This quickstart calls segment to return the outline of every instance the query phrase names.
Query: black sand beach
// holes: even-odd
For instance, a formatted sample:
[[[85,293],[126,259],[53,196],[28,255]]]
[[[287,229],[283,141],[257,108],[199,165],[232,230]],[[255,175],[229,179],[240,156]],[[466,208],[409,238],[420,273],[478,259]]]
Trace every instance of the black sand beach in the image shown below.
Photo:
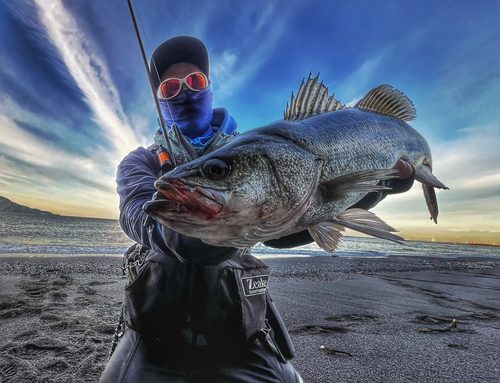
[[[294,341],[297,353],[294,363],[306,382],[500,382],[500,261],[492,258],[459,258],[451,259],[420,257],[359,258],[317,258],[266,259],[273,271],[270,290]],[[0,329],[4,337],[0,343],[0,382],[96,382],[106,363],[123,296],[125,278],[120,274],[121,259],[117,257],[65,257],[61,258],[0,258]],[[421,332],[423,328],[446,331]],[[448,326],[456,319],[456,328]]]

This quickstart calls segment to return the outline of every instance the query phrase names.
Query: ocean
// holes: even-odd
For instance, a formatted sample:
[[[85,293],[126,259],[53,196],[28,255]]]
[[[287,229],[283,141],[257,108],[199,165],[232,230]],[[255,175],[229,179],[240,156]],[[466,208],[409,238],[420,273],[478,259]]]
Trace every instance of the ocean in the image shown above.
[[[58,256],[99,255],[120,256],[133,243],[121,230],[117,220],[100,219],[60,216],[41,216],[2,212],[0,222],[0,257],[17,256]],[[500,247],[495,247],[450,243],[413,241],[408,241],[403,245],[374,238],[345,236],[335,254],[341,257],[387,257],[391,255],[428,256],[448,258],[467,257],[500,257]],[[261,258],[330,256],[325,252],[316,245],[312,244],[291,249],[272,249],[259,244],[253,248],[252,253]]]

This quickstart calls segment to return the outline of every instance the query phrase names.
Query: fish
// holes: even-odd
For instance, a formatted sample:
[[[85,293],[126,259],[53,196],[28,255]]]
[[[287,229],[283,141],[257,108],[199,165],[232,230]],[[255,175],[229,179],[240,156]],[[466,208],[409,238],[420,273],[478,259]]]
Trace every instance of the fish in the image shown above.
[[[415,179],[422,183],[425,198],[432,220],[437,223],[438,209],[435,188],[449,189],[432,174],[432,157],[428,142],[408,122],[416,118],[416,109],[408,97],[390,85],[382,85],[373,89],[352,107],[341,104],[317,76],[312,78],[310,73],[307,82],[303,80],[296,98],[293,93],[282,120],[240,134],[218,149],[207,149],[205,154],[182,164],[156,181],[157,197],[143,206],[144,211],[160,223],[182,234],[200,239],[210,245],[248,249],[257,244],[307,230],[316,243],[325,251],[334,253],[346,228],[402,244],[405,239],[395,234],[396,230],[370,211],[352,207],[368,193],[391,189],[383,184],[384,180],[398,178],[404,168],[415,168]]]

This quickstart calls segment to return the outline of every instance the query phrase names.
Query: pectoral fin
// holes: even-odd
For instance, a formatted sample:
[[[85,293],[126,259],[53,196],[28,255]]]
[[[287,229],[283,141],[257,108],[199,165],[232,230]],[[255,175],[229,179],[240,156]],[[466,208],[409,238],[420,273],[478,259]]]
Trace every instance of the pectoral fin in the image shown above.
[[[346,210],[337,216],[336,221],[343,226],[372,236],[402,244],[404,242],[404,238],[391,233],[398,231],[387,224],[373,213],[362,209],[355,208]]]
[[[447,187],[441,182],[433,175],[429,166],[425,165],[422,165],[417,168],[416,169],[416,175],[415,179],[423,184],[428,186],[442,189],[449,190],[449,188]]]
[[[333,253],[339,244],[342,236],[342,232],[346,229],[341,225],[336,223],[330,222],[325,222],[314,226],[308,229],[308,230],[312,237],[319,247],[329,253]]]
[[[336,201],[350,194],[373,192],[383,190],[391,190],[391,188],[385,186],[374,184],[367,184],[362,182],[376,182],[393,178],[397,178],[398,169],[378,169],[374,170],[365,170],[344,175],[323,183],[319,185],[318,190],[321,194],[325,203]]]

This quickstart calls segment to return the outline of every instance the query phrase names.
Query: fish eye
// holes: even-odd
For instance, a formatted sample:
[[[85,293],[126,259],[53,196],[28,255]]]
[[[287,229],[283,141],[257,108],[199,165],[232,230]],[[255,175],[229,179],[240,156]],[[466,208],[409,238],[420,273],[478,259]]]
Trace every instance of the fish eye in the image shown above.
[[[215,181],[224,179],[228,176],[230,172],[230,168],[224,161],[217,159],[213,159],[206,162],[202,167],[202,172],[205,178]]]

